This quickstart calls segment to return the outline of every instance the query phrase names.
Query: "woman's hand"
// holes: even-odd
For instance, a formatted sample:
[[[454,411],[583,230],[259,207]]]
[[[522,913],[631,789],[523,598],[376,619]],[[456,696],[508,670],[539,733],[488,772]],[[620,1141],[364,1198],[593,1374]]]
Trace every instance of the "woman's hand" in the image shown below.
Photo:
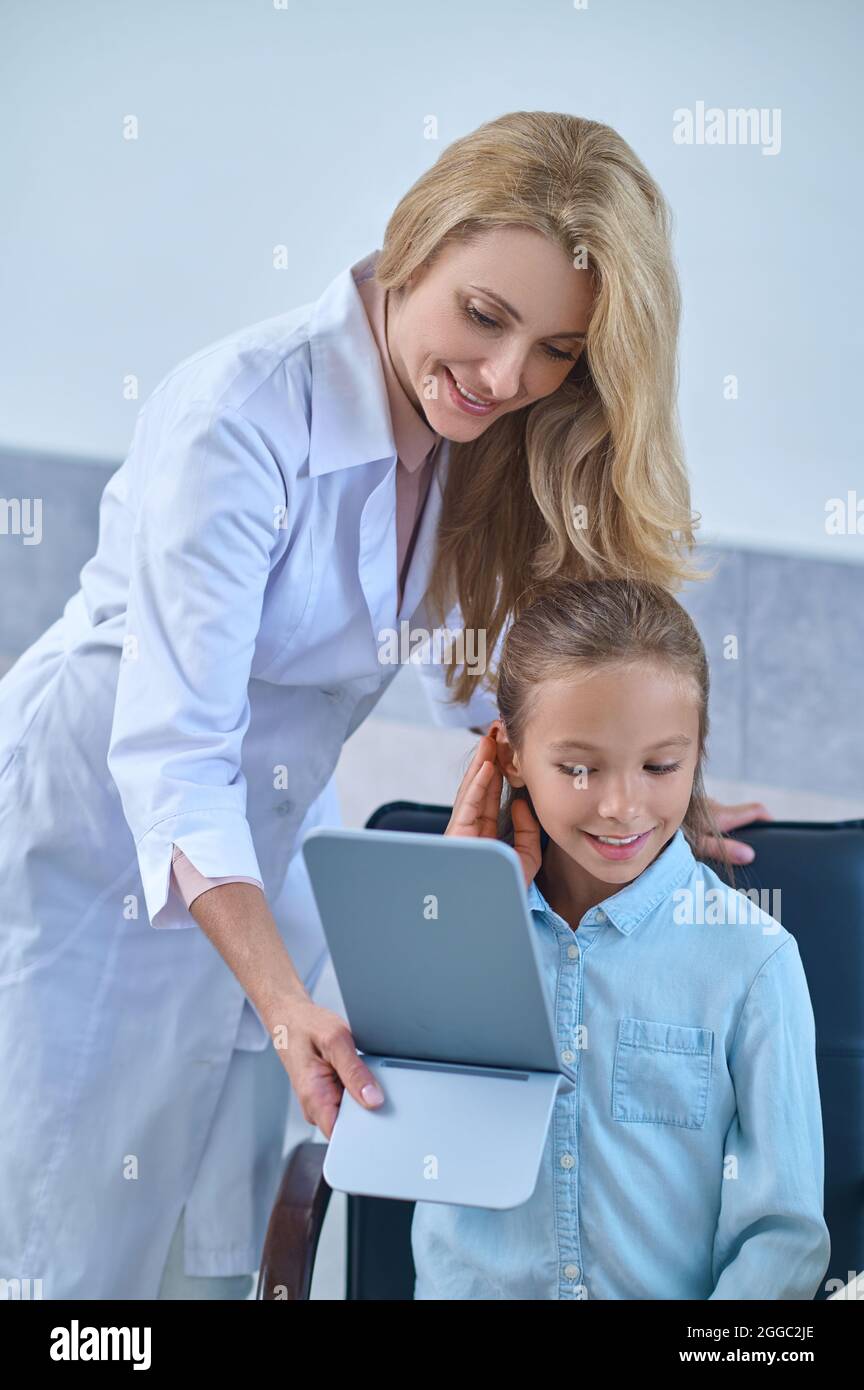
[[[481,738],[473,759],[464,775],[456,796],[450,820],[444,834],[496,839],[499,810],[503,785],[503,774],[498,764],[496,739],[487,734]],[[527,887],[534,878],[542,863],[540,826],[524,798],[516,798],[511,805],[514,831],[514,848],[519,855]]]
[[[338,1014],[315,1004],[294,967],[261,888],[239,881],[211,887],[194,899],[189,910],[241,984],[256,1009],[287,1072],[308,1123],[316,1124],[329,1140],[345,1087],[366,1108],[375,1108],[385,1099],[378,1083],[357,1052],[348,1025]],[[365,1098],[361,1092],[370,1084],[374,1091]]]
[[[750,823],[755,820],[773,820],[772,816],[761,802],[744,803],[730,806],[725,806],[710,798],[705,798],[720,830],[725,832]],[[747,864],[755,858],[755,851],[743,841],[721,839],[711,835],[704,835],[698,846],[700,856],[722,860],[724,848],[733,864]]]
[[[267,1019],[269,1031],[307,1122],[315,1125],[330,1139],[345,1088],[365,1108],[377,1108],[385,1098],[372,1073],[358,1054],[347,1022],[337,1014],[308,1000],[294,999],[281,1011],[285,1016],[283,1023],[276,1023],[272,1014]],[[372,1090],[363,1095],[364,1088],[371,1086]]]

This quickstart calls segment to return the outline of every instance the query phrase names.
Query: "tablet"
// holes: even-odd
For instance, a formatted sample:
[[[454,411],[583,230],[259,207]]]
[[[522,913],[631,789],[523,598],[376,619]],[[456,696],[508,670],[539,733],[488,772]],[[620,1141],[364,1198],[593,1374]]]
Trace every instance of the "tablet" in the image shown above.
[[[358,1194],[504,1208],[527,1201],[534,1189],[556,1094],[573,1087],[577,1076],[560,1058],[519,856],[511,847],[497,840],[390,831],[313,827],[301,847],[354,1041],[385,1095],[385,1104],[370,1111],[345,1091],[325,1159],[324,1176],[332,1188]]]

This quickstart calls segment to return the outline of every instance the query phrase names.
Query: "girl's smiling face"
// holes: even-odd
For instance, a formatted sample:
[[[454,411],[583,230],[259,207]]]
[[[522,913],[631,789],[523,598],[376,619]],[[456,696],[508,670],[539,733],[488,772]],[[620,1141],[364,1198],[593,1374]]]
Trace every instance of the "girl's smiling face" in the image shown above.
[[[628,666],[607,666],[567,678],[548,681],[537,687],[520,751],[512,750],[500,721],[496,724],[499,764],[513,786],[527,786],[537,817],[550,838],[543,864],[545,882],[555,884],[562,901],[577,905],[580,914],[634,879],[652,862],[681,825],[689,805],[698,757],[699,719],[696,690],[665,667],[644,661]],[[629,847],[605,845],[599,837],[619,839],[639,836]]]
[[[561,247],[531,228],[501,225],[474,240],[445,247],[424,273],[415,275],[400,292],[387,294],[387,343],[399,383],[433,430],[454,441],[469,442],[483,433],[502,414],[525,407],[558,389],[583,351],[593,299],[593,276],[589,270],[575,268]],[[467,401],[455,383],[487,403]]]

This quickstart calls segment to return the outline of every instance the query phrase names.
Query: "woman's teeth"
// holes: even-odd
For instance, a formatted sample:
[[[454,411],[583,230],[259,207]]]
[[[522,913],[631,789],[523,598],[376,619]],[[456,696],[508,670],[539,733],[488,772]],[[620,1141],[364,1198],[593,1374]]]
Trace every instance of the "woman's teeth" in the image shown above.
[[[448,367],[452,381],[462,397],[472,403],[481,406],[492,406],[494,402],[475,394],[463,386]]]
[[[460,393],[467,399],[477,404],[484,405],[488,405],[493,403],[474,394],[462,386],[460,382],[454,376],[454,381]]]

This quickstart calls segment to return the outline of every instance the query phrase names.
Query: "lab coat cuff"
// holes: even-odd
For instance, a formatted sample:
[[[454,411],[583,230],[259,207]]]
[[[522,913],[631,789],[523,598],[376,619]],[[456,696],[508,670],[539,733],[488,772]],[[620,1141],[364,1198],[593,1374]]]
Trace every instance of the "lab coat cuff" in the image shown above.
[[[442,679],[439,687],[433,688],[430,683],[425,685],[431,715],[437,725],[447,727],[467,728],[480,727],[485,730],[498,715],[497,703],[493,695],[485,688],[480,689],[478,680],[478,686],[467,703],[453,703]]]
[[[199,872],[179,847],[174,844],[172,869],[174,881],[188,909],[199,895],[213,887],[235,882],[245,882],[257,887],[263,891],[263,885],[259,880],[237,875],[216,877],[206,877]]]
[[[156,823],[136,845],[148,917],[153,928],[178,928],[198,925],[186,906],[172,870],[174,846],[178,847],[206,878],[243,877],[263,882],[248,821],[241,812],[223,808],[208,808],[178,813]]]

